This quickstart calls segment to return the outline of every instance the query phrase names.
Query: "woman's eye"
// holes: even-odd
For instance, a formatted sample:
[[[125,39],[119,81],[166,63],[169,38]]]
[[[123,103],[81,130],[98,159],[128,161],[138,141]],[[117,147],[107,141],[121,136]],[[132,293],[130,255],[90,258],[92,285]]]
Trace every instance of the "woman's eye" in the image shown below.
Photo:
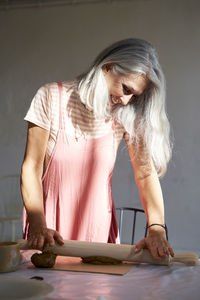
[[[133,95],[131,98],[131,101],[135,100],[136,96],[137,95]]]
[[[132,92],[127,86],[123,84],[122,87],[123,87],[123,91],[125,95],[129,95],[133,93]]]

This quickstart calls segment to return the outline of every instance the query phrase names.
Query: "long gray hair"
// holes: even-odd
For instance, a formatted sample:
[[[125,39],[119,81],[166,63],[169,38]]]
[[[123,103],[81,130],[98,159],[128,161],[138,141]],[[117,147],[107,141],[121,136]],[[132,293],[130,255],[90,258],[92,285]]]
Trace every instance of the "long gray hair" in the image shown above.
[[[89,110],[92,110],[97,117],[114,117],[123,125],[130,138],[130,143],[135,142],[138,149],[143,145],[153,161],[159,176],[164,175],[167,168],[167,164],[171,157],[170,128],[165,108],[165,79],[155,50],[150,43],[144,40],[132,38],[119,41],[104,49],[97,57],[87,72],[81,75],[77,78],[78,82],[78,90],[81,100]],[[114,109],[108,109],[109,95],[107,86],[103,71],[103,67],[108,64],[112,64],[112,71],[119,75],[134,74],[145,75],[149,81],[147,89],[139,96],[125,106],[118,104],[114,106]]]

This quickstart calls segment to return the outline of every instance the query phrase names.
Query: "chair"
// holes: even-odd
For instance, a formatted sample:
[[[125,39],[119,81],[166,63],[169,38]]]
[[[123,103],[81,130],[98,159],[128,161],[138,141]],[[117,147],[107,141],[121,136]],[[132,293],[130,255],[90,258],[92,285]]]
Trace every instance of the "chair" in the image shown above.
[[[20,174],[12,174],[14,175],[9,175],[1,177],[0,180],[0,231],[1,235],[0,236],[0,240],[3,241],[7,240],[14,241],[21,236],[22,230],[21,225],[22,227],[22,210],[23,204],[21,199],[20,184]],[[20,234],[17,236],[17,232],[20,232]]]
[[[138,213],[140,213],[144,214],[144,210],[143,209],[127,207],[117,207],[116,210],[119,211],[119,215],[118,222],[119,230],[120,244],[122,240],[122,232],[124,221],[124,212],[132,212],[133,221],[132,222],[131,239],[131,245],[133,245],[135,240],[136,222],[136,218]],[[147,235],[148,227],[148,223],[146,222],[144,237],[148,236]]]

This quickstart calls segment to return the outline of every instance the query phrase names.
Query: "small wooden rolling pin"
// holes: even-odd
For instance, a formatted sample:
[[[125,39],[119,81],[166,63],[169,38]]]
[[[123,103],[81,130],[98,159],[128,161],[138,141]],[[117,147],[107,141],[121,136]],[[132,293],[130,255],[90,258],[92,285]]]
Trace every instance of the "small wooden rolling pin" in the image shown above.
[[[109,257],[119,260],[124,261],[162,265],[168,265],[173,262],[181,262],[188,265],[198,265],[198,255],[193,253],[177,254],[173,257],[170,256],[166,258],[154,259],[150,253],[148,249],[142,249],[139,253],[135,253],[133,245],[118,244],[104,243],[90,242],[70,240],[66,240],[68,241],[64,241],[64,245],[60,246],[55,244],[54,246],[45,248],[44,251],[50,251],[57,255],[63,256],[80,257],[100,256]],[[26,240],[19,240],[17,241],[20,245],[20,249],[26,250],[30,248],[28,248],[28,244]]]

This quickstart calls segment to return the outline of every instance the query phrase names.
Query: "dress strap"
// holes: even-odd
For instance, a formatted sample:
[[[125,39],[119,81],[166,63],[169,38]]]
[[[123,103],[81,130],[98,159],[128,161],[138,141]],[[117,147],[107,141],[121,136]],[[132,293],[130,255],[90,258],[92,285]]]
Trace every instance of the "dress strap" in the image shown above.
[[[58,82],[59,96],[59,129],[63,129],[64,127],[63,112],[62,108],[63,106],[63,98],[62,100],[63,96],[62,98],[63,87],[62,82]]]
[[[117,122],[116,118],[115,117],[112,124],[112,128],[114,132],[115,131]]]
[[[116,134],[115,130],[116,130],[117,119],[115,117],[112,124],[113,138],[113,149],[115,152],[116,142]]]

